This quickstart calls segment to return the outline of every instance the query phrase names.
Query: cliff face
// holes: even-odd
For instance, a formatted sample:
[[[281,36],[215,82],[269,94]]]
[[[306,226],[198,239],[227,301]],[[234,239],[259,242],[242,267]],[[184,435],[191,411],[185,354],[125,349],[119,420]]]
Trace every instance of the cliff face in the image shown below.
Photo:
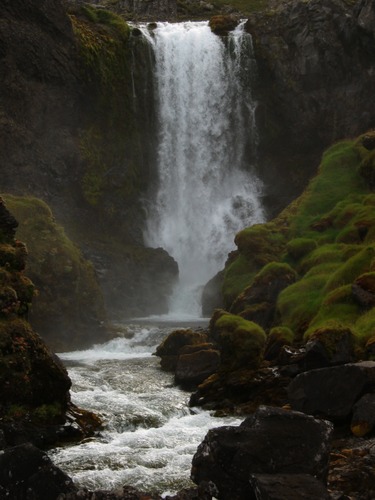
[[[66,411],[70,400],[69,391],[71,383],[66,371],[59,359],[51,353],[43,341],[32,329],[27,320],[28,312],[34,293],[34,284],[24,275],[27,253],[25,245],[14,238],[17,223],[0,198],[0,388],[0,436],[10,443],[22,439],[20,429],[17,430],[18,425],[25,426],[35,433],[34,428],[48,424],[64,424]]]
[[[138,30],[132,30],[121,18],[78,2],[4,0],[0,18],[0,154],[1,191],[13,194],[36,196],[48,203],[67,233],[93,263],[104,291],[107,310],[117,318],[165,311],[167,297],[178,271],[176,263],[163,250],[143,249],[142,230],[145,217],[143,206],[155,174],[155,117],[153,87],[153,58]],[[259,128],[259,173],[266,186],[264,199],[270,214],[274,214],[300,192],[315,169],[324,147],[340,137],[360,133],[372,125],[375,112],[372,91],[374,84],[374,62],[372,52],[374,11],[372,1],[361,0],[356,4],[339,0],[277,3],[275,7],[250,15],[247,28],[252,34],[259,72],[258,85],[255,92],[258,102],[257,120]],[[155,12],[175,10],[174,2],[154,2]],[[128,2],[114,2],[113,8],[124,13],[129,7]],[[140,2],[133,17],[150,5]]]
[[[166,307],[165,298],[177,271],[176,265],[166,252],[142,249],[142,228],[144,214],[140,200],[145,196],[152,173],[153,123],[152,61],[147,47],[140,37],[132,36],[126,24],[115,18],[95,18],[92,10],[85,11],[57,0],[22,2],[5,1],[0,14],[0,151],[1,192],[19,195],[29,195],[40,198],[50,206],[59,223],[63,224],[68,234],[94,263],[104,291],[107,309],[127,317],[135,311],[142,316]],[[153,280],[146,280],[145,272],[153,273]]]
[[[271,211],[274,215],[285,202],[301,190],[310,174],[314,172],[323,149],[336,140],[363,132],[375,124],[375,104],[371,96],[375,81],[375,60],[372,49],[374,40],[374,5],[372,1],[347,2],[339,0],[314,0],[307,2],[294,1],[282,4],[274,9],[254,14],[248,19],[247,30],[252,34],[259,72],[257,95],[259,100],[258,117],[261,162],[260,171],[268,187],[267,195],[277,200],[268,200]]]

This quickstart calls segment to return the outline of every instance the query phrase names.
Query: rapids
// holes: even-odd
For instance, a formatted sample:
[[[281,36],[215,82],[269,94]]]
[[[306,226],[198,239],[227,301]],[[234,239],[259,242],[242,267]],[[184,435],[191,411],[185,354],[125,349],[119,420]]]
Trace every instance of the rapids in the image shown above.
[[[209,428],[239,423],[237,418],[215,418],[207,411],[188,407],[189,393],[183,391],[173,385],[173,375],[160,371],[159,360],[151,354],[164,337],[178,325],[154,325],[150,323],[143,325],[127,325],[123,330],[122,336],[88,350],[58,354],[66,365],[73,384],[71,392],[73,401],[77,406],[96,412],[104,419],[105,427],[98,435],[79,444],[52,449],[49,454],[54,463],[71,476],[77,485],[91,489],[110,489],[126,485],[153,492],[173,493],[184,487],[191,486],[190,478],[191,460],[196,450]]]

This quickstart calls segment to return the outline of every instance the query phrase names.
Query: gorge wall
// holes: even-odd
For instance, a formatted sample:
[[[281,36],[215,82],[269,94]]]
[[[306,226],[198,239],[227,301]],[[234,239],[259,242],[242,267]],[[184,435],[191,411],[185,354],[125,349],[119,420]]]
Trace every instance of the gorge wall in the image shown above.
[[[79,2],[4,0],[0,20],[0,152],[1,192],[36,196],[49,204],[57,221],[65,227],[67,234],[93,262],[104,294],[106,308],[111,317],[146,315],[166,311],[166,300],[178,266],[162,249],[144,249],[142,238],[145,215],[142,202],[155,180],[155,114],[153,94],[153,61],[149,49],[137,30],[131,29],[119,19],[107,15],[100,17],[96,8],[83,9]],[[265,183],[264,204],[270,216],[275,214],[300,192],[316,169],[323,149],[336,139],[361,133],[373,125],[375,106],[372,96],[375,62],[371,49],[374,38],[374,5],[370,0],[355,2],[310,0],[278,3],[275,9],[271,3],[249,17],[247,29],[252,34],[259,75],[255,92],[258,102],[257,119],[260,141],[258,174]],[[163,18],[176,18],[173,4]],[[139,9],[133,18],[141,17]]]

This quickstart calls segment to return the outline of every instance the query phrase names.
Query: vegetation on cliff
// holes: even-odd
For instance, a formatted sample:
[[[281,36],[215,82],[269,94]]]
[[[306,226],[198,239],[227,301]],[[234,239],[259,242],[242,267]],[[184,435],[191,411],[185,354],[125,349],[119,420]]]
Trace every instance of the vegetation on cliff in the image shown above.
[[[94,269],[91,263],[85,259],[80,251],[66,235],[62,227],[56,223],[49,207],[38,198],[3,195],[7,205],[19,222],[18,236],[26,243],[29,253],[27,271],[37,290],[30,312],[29,319],[51,348],[58,352],[68,349],[90,345],[95,341],[105,337],[105,329],[102,324],[105,318],[103,299]],[[31,285],[27,278],[22,277],[23,292],[29,304],[31,301]],[[24,247],[16,246],[13,251],[17,255]],[[17,266],[17,261],[14,257],[11,262],[13,266]],[[21,293],[17,289],[18,297]]]
[[[72,8],[70,15],[74,33],[77,40],[82,71],[82,77],[91,101],[87,103],[85,128],[81,134],[80,147],[86,168],[82,180],[82,192],[86,201],[93,206],[105,204],[108,214],[115,209],[116,200],[119,199],[128,206],[137,205],[140,191],[145,188],[145,177],[142,168],[141,141],[138,121],[135,115],[132,64],[132,43],[130,37],[131,30],[128,24],[119,16],[109,11],[87,5],[79,8]]]
[[[0,251],[1,255],[0,270],[0,414],[1,429],[5,434],[6,439],[19,439],[12,428],[17,421],[26,419],[30,425],[48,423],[64,423],[69,400],[69,390],[71,383],[66,371],[62,364],[49,350],[43,341],[32,329],[27,321],[28,310],[33,297],[34,285],[24,274],[27,253],[25,245],[13,237],[17,223],[0,198]]]
[[[349,334],[356,347],[363,353],[366,347],[374,342],[375,306],[374,272],[375,266],[375,196],[373,192],[372,177],[374,158],[375,132],[369,132],[354,140],[348,140],[337,143],[324,153],[318,174],[312,179],[304,193],[271,222],[245,229],[236,236],[238,254],[225,269],[223,291],[226,308],[250,320],[253,312],[247,307],[250,299],[253,306],[263,304],[265,289],[270,290],[280,279],[280,269],[285,273],[281,278],[284,283],[272,299],[275,306],[271,322],[267,319],[269,331],[272,327],[282,327],[293,333],[295,342],[306,341],[311,338],[323,339],[326,346],[341,337],[341,333]],[[253,320],[264,325],[261,317]]]

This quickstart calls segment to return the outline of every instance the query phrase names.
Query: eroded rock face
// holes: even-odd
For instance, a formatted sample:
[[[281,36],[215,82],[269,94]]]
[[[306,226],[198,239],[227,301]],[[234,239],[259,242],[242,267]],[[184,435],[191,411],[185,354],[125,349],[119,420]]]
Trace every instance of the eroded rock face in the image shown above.
[[[280,3],[267,15],[260,13],[250,16],[246,27],[253,37],[255,55],[258,63],[259,77],[257,121],[259,128],[261,169],[268,194],[275,197],[267,203],[273,213],[278,204],[282,206],[292,193],[300,190],[317,164],[322,151],[327,145],[340,138],[359,134],[374,125],[375,105],[370,96],[374,84],[373,31],[374,6],[372,2],[365,0],[357,3],[354,8],[343,1],[329,0],[315,0],[307,2],[297,1]],[[305,173],[300,176],[302,167]]]
[[[59,223],[63,225],[68,235],[95,265],[105,296],[107,310],[116,317],[142,316],[165,311],[167,298],[177,273],[177,264],[161,249],[144,250],[142,230],[145,217],[141,202],[155,173],[152,169],[154,149],[154,97],[152,83],[152,56],[142,37],[130,36],[124,40],[114,31],[89,21],[76,9],[80,2],[67,2],[60,0],[7,1],[0,12],[0,92],[2,99],[0,118],[0,169],[3,192],[31,195],[48,203]],[[88,41],[88,48],[82,46],[82,32]],[[117,56],[113,57],[113,47],[120,47]],[[105,78],[101,72],[103,59],[105,68]],[[139,91],[134,99],[133,84]],[[115,106],[109,99],[116,94]],[[94,55],[87,52],[95,45]],[[124,63],[125,58],[137,64]],[[141,2],[146,9],[150,2]]]
[[[210,430],[199,447],[193,459],[192,470],[192,479],[196,484],[207,483],[213,483],[217,489],[217,498],[227,500],[248,500],[257,498],[250,484],[250,475],[255,474],[309,474],[325,482],[327,474],[330,444],[333,426],[327,422],[317,420],[301,413],[268,407],[260,407],[255,414],[247,419],[238,427],[223,427]]]

